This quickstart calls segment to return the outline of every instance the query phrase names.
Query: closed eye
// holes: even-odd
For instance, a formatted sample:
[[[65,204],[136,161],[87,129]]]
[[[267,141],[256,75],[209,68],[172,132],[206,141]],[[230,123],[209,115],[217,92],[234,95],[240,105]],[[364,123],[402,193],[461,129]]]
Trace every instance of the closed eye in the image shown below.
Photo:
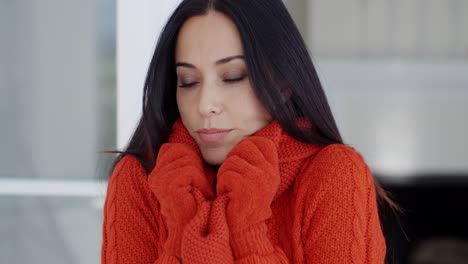
[[[247,76],[245,75],[239,77],[238,78],[226,79],[225,78],[224,82],[232,83],[233,82],[237,82],[242,80]]]
[[[227,83],[233,83],[241,81],[247,76],[245,75],[241,76],[237,78],[225,79],[223,81]],[[193,83],[189,83],[185,84],[183,83],[178,87],[183,88],[190,87],[195,85],[196,84],[200,82],[191,82]]]
[[[198,83],[199,82],[195,82],[191,83],[185,84],[182,83],[179,87],[181,88],[190,87]]]

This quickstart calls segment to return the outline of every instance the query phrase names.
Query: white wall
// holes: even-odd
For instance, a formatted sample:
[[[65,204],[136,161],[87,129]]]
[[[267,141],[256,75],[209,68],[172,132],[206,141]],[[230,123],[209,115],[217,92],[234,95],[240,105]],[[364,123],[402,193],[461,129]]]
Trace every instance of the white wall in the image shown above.
[[[0,101],[6,111],[2,113],[1,144],[0,177],[45,178],[90,178],[94,176],[96,164],[96,95],[97,91],[96,78],[96,12],[95,2],[90,0],[77,2],[73,1],[45,0],[43,1],[2,1],[0,15],[4,20],[1,26],[1,53],[6,55],[0,59],[0,68],[7,69],[4,73],[7,78],[0,80],[2,93]]]
[[[311,0],[304,3],[304,7],[307,11],[308,28],[307,33],[308,42],[316,55],[336,57],[348,56],[391,56],[414,57],[445,57],[468,58],[468,37],[466,33],[468,26],[468,1],[462,0],[357,0],[344,1],[338,0]]]
[[[143,0],[139,1],[123,0],[118,0],[117,3],[117,111],[117,148],[122,149],[127,144],[133,132],[142,113],[142,102],[143,88],[148,66],[155,48],[158,37],[163,26],[166,22],[173,10],[178,4],[180,0]]]

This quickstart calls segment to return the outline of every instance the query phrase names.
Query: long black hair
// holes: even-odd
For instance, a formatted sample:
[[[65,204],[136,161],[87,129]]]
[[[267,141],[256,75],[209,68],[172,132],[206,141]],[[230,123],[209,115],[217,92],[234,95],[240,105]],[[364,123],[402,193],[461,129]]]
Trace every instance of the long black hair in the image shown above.
[[[331,110],[308,51],[299,31],[289,13],[281,0],[183,0],[172,14],[159,37],[147,74],[144,86],[142,115],[130,141],[123,151],[107,151],[106,153],[119,153],[113,164],[111,171],[125,154],[133,154],[141,163],[148,174],[155,165],[155,159],[161,145],[167,141],[173,124],[180,115],[176,100],[176,92],[177,78],[175,68],[175,49],[178,32],[185,21],[194,16],[203,15],[211,10],[223,13],[233,21],[239,31],[250,81],[256,96],[287,133],[299,141],[318,145],[345,144],[339,132]],[[384,200],[394,208],[398,208],[375,180],[379,201]],[[314,129],[305,130],[298,126],[298,118],[304,119],[314,125]]]

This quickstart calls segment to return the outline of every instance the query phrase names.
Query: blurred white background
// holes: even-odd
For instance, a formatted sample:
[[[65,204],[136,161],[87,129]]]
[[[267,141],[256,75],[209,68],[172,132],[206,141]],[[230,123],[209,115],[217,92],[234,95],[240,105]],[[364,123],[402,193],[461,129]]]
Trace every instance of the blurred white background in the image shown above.
[[[0,263],[100,263],[102,210],[107,182],[98,179],[105,175],[113,157],[95,153],[100,150],[123,148],[134,129],[141,110],[142,88],[148,65],[161,27],[180,0],[144,0],[140,1],[118,0],[75,1],[65,0],[0,0],[0,215]],[[417,179],[444,176],[468,179],[468,34],[468,0],[286,0],[286,4],[301,31],[310,51],[344,140],[362,153],[375,175],[384,182],[399,185],[409,184]]]

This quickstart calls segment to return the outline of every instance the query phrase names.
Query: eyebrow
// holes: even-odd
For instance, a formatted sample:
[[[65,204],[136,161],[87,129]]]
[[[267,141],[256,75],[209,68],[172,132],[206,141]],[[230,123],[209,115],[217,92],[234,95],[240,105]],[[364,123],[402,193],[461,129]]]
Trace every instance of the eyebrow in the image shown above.
[[[217,66],[223,64],[224,64],[231,61],[235,59],[244,59],[244,56],[242,55],[233,55],[235,56],[231,56],[220,59],[215,62],[216,67]],[[177,67],[179,67],[196,68],[194,65],[186,62],[178,62],[174,65]]]

